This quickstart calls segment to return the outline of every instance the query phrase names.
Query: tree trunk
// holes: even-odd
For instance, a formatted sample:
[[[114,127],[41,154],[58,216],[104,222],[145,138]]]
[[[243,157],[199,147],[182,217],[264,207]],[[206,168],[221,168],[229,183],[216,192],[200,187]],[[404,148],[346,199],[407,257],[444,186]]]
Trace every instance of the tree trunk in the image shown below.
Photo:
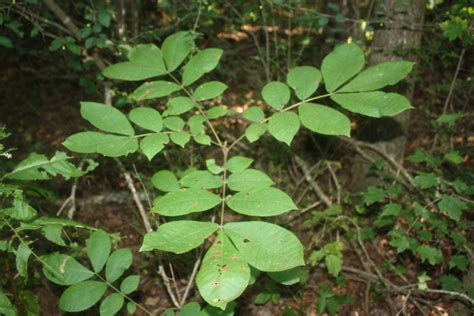
[[[416,61],[416,57],[410,53],[420,47],[425,10],[425,0],[381,0],[377,3],[379,10],[382,14],[375,18],[382,21],[374,33],[374,39],[372,44],[369,65],[372,65],[392,60],[405,59]],[[406,111],[392,118],[372,119],[368,118],[361,121],[356,136],[361,140],[370,142],[401,163],[404,157],[406,140],[406,132],[409,121],[410,112]],[[363,191],[370,185],[377,183],[377,179],[367,177],[370,163],[364,161],[361,157],[357,157],[354,163],[352,187],[354,191]],[[400,92],[405,95],[408,99],[412,98],[414,84],[411,80]]]

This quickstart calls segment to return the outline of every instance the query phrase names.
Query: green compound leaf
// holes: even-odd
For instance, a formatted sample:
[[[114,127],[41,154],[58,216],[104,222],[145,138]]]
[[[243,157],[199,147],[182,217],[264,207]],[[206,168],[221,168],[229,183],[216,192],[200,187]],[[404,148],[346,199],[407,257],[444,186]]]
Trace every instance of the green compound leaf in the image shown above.
[[[204,83],[197,87],[194,93],[194,97],[197,101],[201,101],[213,99],[218,97],[224,93],[224,92],[228,87],[227,85],[221,82],[217,81],[210,81],[212,82],[208,82]]]
[[[238,213],[251,216],[273,216],[281,214],[297,208],[291,198],[284,192],[275,188],[265,187],[267,188],[261,188],[244,191],[242,191],[226,199],[226,203],[231,209]]]
[[[258,123],[262,121],[265,117],[263,110],[259,107],[255,106],[250,107],[244,111],[243,116],[246,119],[252,122]]]
[[[118,279],[131,265],[133,259],[131,250],[128,248],[120,248],[122,249],[115,250],[110,256],[106,264],[106,277],[107,281],[111,283]]]
[[[348,117],[338,111],[323,105],[310,103],[305,103],[299,107],[299,115],[303,126],[314,132],[327,135],[342,135],[350,137],[351,123]]]
[[[163,57],[167,68],[169,72],[174,71],[184,60],[189,54],[192,50],[194,46],[194,40],[192,32],[182,31],[183,32],[178,32],[167,37],[164,41],[162,47]]]
[[[62,285],[70,285],[89,279],[95,274],[74,259],[75,258],[62,254],[55,253],[44,258],[43,272],[46,277],[51,281],[57,284]]]
[[[162,170],[155,173],[152,177],[152,183],[157,189],[165,192],[169,192],[176,191],[180,189],[179,183],[175,175],[170,171],[166,170]]]
[[[132,122],[145,129],[150,130],[155,132],[159,132],[162,130],[163,124],[161,116],[159,112],[151,108],[147,107],[141,107],[133,109],[129,114],[129,117]]]
[[[157,81],[147,82],[138,87],[130,96],[134,100],[138,102],[141,101],[157,98],[168,96],[177,91],[181,90],[181,87],[173,82],[163,81]]]
[[[411,71],[414,63],[405,61],[390,61],[369,68],[362,72],[351,81],[339,90],[338,92],[346,92],[369,91],[380,89],[386,86],[395,84],[407,76]]]
[[[285,84],[277,81],[273,81],[265,85],[262,90],[262,96],[266,103],[276,110],[280,110],[290,101],[291,93],[289,87]]]
[[[341,256],[333,254],[329,254],[325,256],[325,264],[328,271],[332,276],[337,277],[339,274],[342,268],[343,261]]]
[[[191,138],[191,136],[189,133],[182,131],[178,131],[180,132],[174,132],[170,134],[170,138],[172,142],[178,145],[183,148],[189,142]]]
[[[164,149],[165,145],[165,144],[169,142],[169,137],[165,134],[162,133],[159,133],[155,134],[149,135],[143,138],[140,143],[140,147],[145,155],[148,159],[150,162],[154,156]]]
[[[63,226],[58,224],[53,224],[49,225],[46,225],[42,226],[42,233],[46,239],[58,245],[63,246],[67,246],[62,236],[62,234]]]
[[[450,269],[457,268],[462,271],[465,272],[467,269],[470,263],[469,259],[466,256],[462,255],[455,255],[457,256],[452,256],[449,262],[449,267]]]
[[[211,139],[208,135],[204,134],[201,134],[193,136],[194,141],[199,144],[203,145],[207,145],[207,146],[211,145]]]
[[[179,131],[183,129],[185,124],[184,120],[181,118],[177,116],[172,116],[168,117],[163,120],[164,126],[170,130],[175,131]]]
[[[393,116],[412,108],[409,100],[405,97],[396,93],[387,93],[379,91],[375,91],[371,92],[337,94],[330,97],[333,100],[349,111],[372,117],[379,118],[385,116]]]
[[[152,44],[140,44],[130,51],[129,60],[131,61],[114,64],[103,70],[103,75],[109,78],[121,80],[134,81],[142,80],[163,75],[167,73],[164,63],[162,54],[159,48]]]
[[[269,272],[268,275],[271,279],[275,280],[275,281],[285,285],[292,285],[297,283],[300,282],[302,270],[301,266],[300,266],[287,270],[276,272]]]
[[[130,136],[136,135],[130,123],[124,114],[112,106],[107,105],[99,103],[91,102],[81,102],[81,116],[88,121],[97,128],[104,131],[114,133]]]
[[[253,159],[241,156],[234,156],[227,161],[226,168],[229,172],[233,173],[245,170],[246,169],[252,164],[253,160]]]
[[[244,260],[254,267],[261,271],[270,272],[274,272],[287,270],[304,265],[303,250],[303,246],[295,235],[291,232],[277,225],[265,222],[257,221],[250,221],[248,222],[239,222],[229,223],[224,226],[224,231],[229,237],[242,255]]]
[[[194,56],[191,59],[183,68],[183,85],[187,86],[193,83],[199,79],[205,74],[213,70],[218,64],[221,57],[223,53],[223,50],[214,48],[208,48],[210,49],[205,49],[199,52]]]
[[[131,275],[127,277],[121,282],[120,289],[120,291],[125,294],[127,294],[131,293],[137,289],[139,285],[140,280],[140,276],[138,275]]]
[[[242,191],[260,188],[268,187],[274,184],[274,183],[266,174],[261,171],[253,169],[246,169],[244,170],[235,172],[228,177],[227,183],[228,187],[232,190],[237,191]]]
[[[93,232],[90,237],[86,240],[87,250],[87,254],[94,270],[97,274],[101,271],[108,259],[111,249],[111,241],[109,236],[105,232],[101,230],[96,230],[98,231]]]
[[[438,183],[438,178],[436,174],[432,173],[428,173],[420,172],[420,174],[415,177],[414,178],[415,183],[422,189],[427,189],[436,186]]]
[[[9,298],[2,292],[4,291],[0,291],[0,313],[4,314],[6,316],[17,316],[18,312],[17,308],[13,305]],[[0,46],[1,44],[2,36],[0,36]]]
[[[191,133],[191,134],[196,135],[202,134],[204,131],[204,123],[206,120],[204,116],[200,115],[194,115],[190,117],[187,123],[190,129]]]
[[[92,170],[96,167],[97,164],[91,160],[87,160],[88,166],[84,171],[79,169],[68,161],[70,158],[63,152],[58,151],[49,161],[46,156],[36,153],[32,153],[25,159],[16,165],[14,170],[3,177],[18,180],[46,180],[53,176],[60,175],[67,179],[79,177]]]
[[[245,131],[245,137],[246,137],[248,141],[252,143],[256,141],[266,132],[267,128],[267,124],[265,123],[254,123],[250,125],[249,125]]]
[[[329,92],[333,92],[343,84],[362,70],[365,60],[363,51],[355,44],[342,44],[335,48],[335,50],[324,58],[322,62],[321,69],[322,74],[325,84],[326,90]]]
[[[185,113],[192,109],[195,105],[193,100],[187,97],[183,97],[179,96],[181,97],[170,98],[167,104],[168,109],[162,114],[164,115],[181,115],[179,114]]]
[[[107,316],[114,315],[118,313],[122,307],[124,302],[124,298],[121,294],[117,293],[112,293],[103,300],[100,306],[100,315],[103,316]]]
[[[186,175],[181,178],[180,182],[182,186],[191,188],[202,189],[213,189],[222,187],[223,181],[221,177],[213,175],[209,171],[201,170],[197,170],[186,174]]]
[[[296,95],[300,100],[304,100],[310,97],[317,89],[322,79],[321,72],[317,68],[309,66],[301,66],[293,69],[288,73],[287,78],[287,82],[289,86],[295,90]]]
[[[66,289],[61,296],[59,302],[59,306],[63,311],[70,312],[78,312],[86,310],[93,306],[98,302],[105,292],[107,288],[107,284],[99,281],[84,281],[79,283],[78,283],[71,286]]]
[[[465,202],[455,197],[451,196],[445,196],[438,202],[438,206],[441,212],[447,214],[450,219],[457,221],[459,221],[463,211],[468,209],[470,207]]]
[[[138,142],[136,138],[124,136],[121,136],[96,132],[80,132],[70,136],[62,143],[66,148],[72,151],[80,153],[99,153],[105,156],[112,157],[117,157],[127,155],[136,152],[138,149]]]
[[[224,170],[221,166],[217,165],[215,159],[207,159],[206,162],[206,166],[208,170],[212,173],[217,175],[218,174],[222,173]]]
[[[178,316],[192,316],[197,315],[202,316],[201,313],[201,308],[198,302],[191,302],[182,306],[182,307],[179,312]],[[166,314],[165,312],[165,316],[169,316]]]
[[[128,302],[127,305],[127,310],[129,314],[133,315],[135,312],[137,307],[136,303],[130,302]]]
[[[229,112],[230,111],[221,106],[216,106],[212,107],[208,110],[206,118],[210,120],[222,117],[228,114]]]
[[[268,125],[268,132],[278,140],[285,143],[289,146],[294,137],[298,133],[300,126],[300,120],[297,114],[290,112],[282,112],[278,113],[274,113],[270,118]]]
[[[28,245],[24,243],[20,243],[18,247],[15,251],[15,256],[16,266],[17,270],[21,276],[27,279],[28,275],[28,261],[32,251]]]
[[[249,283],[250,277],[250,270],[247,262],[243,259],[241,254],[235,248],[225,234],[221,232],[216,239],[215,243],[207,252],[203,260],[201,268],[196,277],[196,284],[202,297],[211,305],[218,307],[224,310],[229,303],[241,295]]]
[[[156,232],[151,232],[146,234],[142,245],[139,251],[148,251],[156,249],[175,253],[179,254],[187,252],[201,245],[204,241],[207,238],[220,227],[215,223],[183,220],[170,222],[160,225]]]
[[[197,212],[201,212],[213,208],[221,202],[221,198],[217,195],[202,189],[184,189],[168,193],[162,197],[155,200],[152,212],[154,212],[166,216],[179,216]]]
[[[432,247],[430,246],[422,245],[417,247],[416,251],[419,255],[422,262],[429,261],[430,265],[434,265],[442,263],[443,259],[443,255],[441,251],[441,250]]]

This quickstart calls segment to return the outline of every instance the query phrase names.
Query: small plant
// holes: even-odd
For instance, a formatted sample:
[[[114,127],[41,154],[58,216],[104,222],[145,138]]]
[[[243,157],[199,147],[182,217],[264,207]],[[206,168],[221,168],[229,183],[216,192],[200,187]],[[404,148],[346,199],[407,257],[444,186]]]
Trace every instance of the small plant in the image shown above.
[[[206,168],[185,172],[179,179],[169,170],[158,171],[152,178],[153,185],[164,194],[154,201],[152,213],[178,219],[161,224],[157,230],[146,234],[140,251],[160,250],[182,254],[200,246],[207,240],[213,242],[204,257],[195,281],[203,299],[211,305],[223,309],[242,294],[249,284],[251,277],[251,268],[268,273],[285,273],[304,265],[303,246],[295,235],[285,228],[261,219],[275,216],[298,209],[288,194],[275,187],[272,179],[263,172],[250,167],[253,162],[252,158],[231,155],[236,144],[246,139],[253,144],[267,132],[280,142],[290,145],[302,125],[309,130],[320,134],[350,136],[351,122],[347,116],[329,104],[336,104],[348,111],[373,117],[392,116],[412,107],[403,95],[378,91],[383,87],[397,83],[411,71],[413,63],[402,61],[393,61],[374,66],[362,71],[366,60],[362,51],[356,44],[342,44],[323,60],[321,70],[311,66],[297,67],[288,72],[286,83],[273,81],[263,87],[262,96],[269,108],[251,107],[243,113],[243,118],[249,122],[244,134],[232,142],[221,137],[217,120],[236,114],[221,106],[209,106],[210,102],[223,94],[228,87],[220,81],[198,82],[203,76],[218,66],[223,51],[215,48],[199,50],[194,45],[195,34],[191,32],[180,32],[167,37],[160,48],[152,44],[137,45],[128,52],[128,61],[109,66],[103,73],[106,77],[129,81],[140,81],[166,76],[169,80],[146,81],[128,96],[136,105],[127,116],[112,106],[91,102],[81,102],[81,116],[101,131],[86,131],[72,135],[66,139],[63,146],[76,153],[98,153],[111,157],[119,157],[140,151],[150,160],[173,143],[182,148],[188,147],[191,140],[202,146],[217,146],[222,154],[219,160],[206,160]],[[229,209],[243,216],[249,216],[251,220],[226,222],[225,214]],[[325,84],[326,93],[313,97],[322,80]],[[339,256],[328,251],[326,261]],[[324,105],[312,101],[327,99]],[[214,210],[208,217],[202,212]],[[195,220],[198,214],[202,221]]]
[[[474,194],[472,183],[473,173],[461,173],[457,166],[463,162],[462,155],[457,151],[452,150],[441,157],[420,149],[406,159],[418,166],[418,170],[413,177],[409,175],[402,183],[390,183],[392,178],[388,176],[386,184],[376,187],[370,187],[367,193],[363,194],[364,205],[360,208],[366,210],[368,205],[383,205],[374,223],[377,230],[388,230],[389,245],[397,250],[397,254],[409,253],[425,264],[432,266],[446,266],[447,274],[440,279],[442,289],[459,292],[472,292],[474,289],[463,289],[461,282],[454,276],[460,271],[465,272],[470,266],[468,250],[465,246],[467,242],[465,235],[468,228],[468,222],[463,219],[467,210],[472,209],[473,205],[469,197]],[[455,249],[452,253],[445,253],[445,249]]]

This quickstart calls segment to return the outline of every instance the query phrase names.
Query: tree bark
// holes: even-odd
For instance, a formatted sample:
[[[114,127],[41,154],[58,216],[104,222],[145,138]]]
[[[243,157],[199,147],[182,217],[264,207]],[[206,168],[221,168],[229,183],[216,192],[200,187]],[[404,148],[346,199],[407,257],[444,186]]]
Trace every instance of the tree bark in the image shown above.
[[[382,14],[375,18],[381,21],[374,33],[374,39],[372,44],[369,65],[373,65],[384,62],[401,59],[416,61],[416,57],[411,53],[420,47],[425,10],[425,0],[381,0],[377,2],[378,9]],[[403,161],[407,137],[406,132],[411,114],[408,110],[392,118],[373,119],[365,118],[361,121],[355,136],[361,140],[372,143],[400,163]],[[358,156],[355,161],[353,167],[353,177],[352,188],[355,192],[364,190],[370,185],[376,184],[379,179],[367,177],[370,164]],[[414,85],[411,79],[398,92],[404,94],[408,99],[412,98]]]

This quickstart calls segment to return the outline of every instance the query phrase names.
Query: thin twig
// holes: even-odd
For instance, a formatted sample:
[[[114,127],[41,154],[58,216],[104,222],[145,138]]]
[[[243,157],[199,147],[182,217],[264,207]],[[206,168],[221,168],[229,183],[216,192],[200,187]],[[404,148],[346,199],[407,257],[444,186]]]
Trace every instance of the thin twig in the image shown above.
[[[162,279],[167,292],[171,299],[175,307],[179,309],[181,308],[181,305],[179,303],[179,302],[174,294],[170,283],[169,278],[166,274],[166,273],[162,264],[159,264],[158,269],[158,273]]]
[[[198,269],[201,263],[201,258],[198,258],[195,263],[188,283],[185,289],[183,296],[181,300],[181,306],[183,306],[185,304],[190,291],[193,286],[195,277],[198,271]]]
[[[128,187],[131,192],[136,205],[138,209],[140,215],[142,219],[144,225],[147,232],[151,232],[153,231],[149,220],[146,211],[140,198],[132,178],[131,177],[130,173],[126,170],[122,163],[119,159],[115,159],[116,162],[121,170],[122,173],[127,183]]]
[[[315,192],[321,200],[327,207],[331,207],[332,206],[332,202],[330,199],[323,191],[317,183],[312,177],[307,166],[305,161],[297,155],[294,156],[295,161],[303,171],[305,179],[311,186]]]
[[[63,203],[59,209],[56,214],[56,216],[59,216],[62,212],[68,205],[70,206],[68,210],[67,215],[68,219],[73,219],[75,211],[76,211],[76,194],[79,177],[78,177],[74,179],[70,194],[66,200]],[[82,160],[78,166],[78,171],[82,171],[84,160]]]
[[[177,284],[176,279],[175,277],[173,268],[171,263],[169,263],[169,267],[171,274],[171,279],[172,279],[176,294],[178,301],[181,301],[181,299]],[[182,307],[182,304],[181,305]]]
[[[457,78],[459,74],[464,56],[466,50],[464,47],[461,51],[458,61],[454,76],[451,83],[449,92],[444,105],[442,114],[446,114],[451,100],[455,85]]]
[[[333,181],[336,188],[336,203],[339,204],[341,203],[341,187],[334,170],[333,169],[331,165],[331,162],[327,161],[326,160],[326,165]]]

